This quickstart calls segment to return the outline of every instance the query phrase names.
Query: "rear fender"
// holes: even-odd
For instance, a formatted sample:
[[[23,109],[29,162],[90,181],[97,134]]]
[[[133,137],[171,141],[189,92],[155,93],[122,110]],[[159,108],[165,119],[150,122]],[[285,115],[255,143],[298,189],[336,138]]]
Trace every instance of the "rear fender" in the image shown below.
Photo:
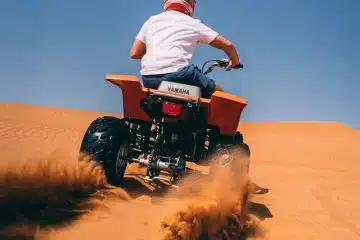
[[[210,124],[216,126],[220,127],[220,133],[224,135],[230,135],[232,136],[236,134],[239,124],[241,115],[243,110],[247,105],[247,101],[240,97],[224,92],[219,91],[215,91],[212,96],[209,104],[208,115],[208,120]]]
[[[113,75],[106,75],[105,80],[117,86],[121,89],[123,97],[123,113],[125,118],[133,118],[145,121],[149,121],[149,117],[146,114],[140,107],[140,100],[146,96],[146,90],[144,90],[139,80],[136,76],[126,75]]]

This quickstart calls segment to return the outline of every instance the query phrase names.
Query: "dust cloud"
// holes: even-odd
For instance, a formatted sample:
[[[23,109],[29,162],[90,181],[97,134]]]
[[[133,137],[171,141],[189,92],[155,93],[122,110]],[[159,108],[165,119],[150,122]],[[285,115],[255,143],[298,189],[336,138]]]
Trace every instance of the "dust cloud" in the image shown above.
[[[232,169],[220,168],[210,176],[190,174],[181,181],[178,189],[171,188],[161,198],[161,204],[155,205],[146,202],[136,201],[122,188],[111,186],[106,182],[103,169],[99,166],[87,155],[81,155],[79,159],[71,158],[58,152],[47,157],[34,158],[23,165],[13,166],[0,170],[0,239],[37,239],[42,240],[66,238],[89,239],[101,237],[104,232],[112,232],[116,229],[123,229],[121,239],[160,239],[164,240],[197,239],[244,239],[248,237],[262,236],[263,232],[258,219],[249,213],[247,201],[251,196],[252,192],[251,181],[247,175],[240,174],[235,177],[228,172]],[[108,215],[100,220],[90,222],[89,218],[80,218],[85,215],[103,215]],[[143,225],[145,220],[149,222],[147,228]]]
[[[249,176],[245,174],[239,174],[235,176],[230,172],[233,169],[218,167],[209,178],[200,178],[193,176],[186,179],[181,185],[180,196],[183,191],[182,198],[183,206],[177,206],[179,209],[173,214],[162,221],[162,230],[164,234],[163,240],[194,239],[207,239],[209,240],[222,239],[230,240],[245,239],[249,237],[262,237],[264,233],[259,221],[256,217],[250,214],[248,201],[254,191]]]
[[[90,156],[82,155],[77,159],[71,159],[67,156],[56,151],[47,157],[41,158],[32,158],[26,163],[22,165],[10,165],[0,170],[0,239],[21,239],[25,238],[32,239],[40,229],[50,227],[60,226],[71,223],[71,221],[84,214],[102,206],[102,199],[110,197],[116,197],[126,201],[130,199],[125,191],[115,194],[110,191],[112,187],[108,185],[104,176],[102,168],[93,161]]]

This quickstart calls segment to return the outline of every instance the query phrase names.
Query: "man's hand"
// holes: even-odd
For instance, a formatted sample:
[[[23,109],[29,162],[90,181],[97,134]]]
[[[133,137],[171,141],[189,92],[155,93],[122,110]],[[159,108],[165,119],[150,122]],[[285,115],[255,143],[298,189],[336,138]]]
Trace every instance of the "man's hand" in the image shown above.
[[[239,63],[235,63],[235,64],[230,60],[228,65],[226,69],[226,71],[229,71],[234,68],[235,69],[239,68],[240,62]]]

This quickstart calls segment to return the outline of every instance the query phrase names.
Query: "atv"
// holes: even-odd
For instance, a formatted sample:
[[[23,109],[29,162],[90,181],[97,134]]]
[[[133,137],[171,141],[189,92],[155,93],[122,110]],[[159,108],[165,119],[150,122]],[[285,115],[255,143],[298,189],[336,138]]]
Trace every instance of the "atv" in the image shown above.
[[[240,171],[248,171],[250,152],[249,146],[244,142],[242,133],[238,132],[238,127],[241,114],[247,103],[244,99],[221,91],[215,91],[209,99],[203,98],[200,87],[179,83],[163,81],[157,89],[144,88],[136,76],[110,74],[105,76],[105,80],[117,86],[122,90],[123,98],[123,114],[122,118],[110,116],[99,117],[90,124],[81,143],[80,152],[91,154],[96,161],[103,167],[108,182],[113,185],[120,185],[123,178],[128,164],[136,163],[146,168],[146,176],[142,177],[147,181],[164,180],[173,185],[185,174],[187,161],[197,164],[206,163],[216,164],[233,168],[236,175]],[[224,68],[228,65],[229,60],[211,60],[204,63],[201,71],[205,74],[211,73],[215,67]],[[237,158],[228,153],[233,149],[243,157]],[[204,67],[211,62],[210,67],[204,73]],[[242,166],[241,170],[234,168],[235,165]]]

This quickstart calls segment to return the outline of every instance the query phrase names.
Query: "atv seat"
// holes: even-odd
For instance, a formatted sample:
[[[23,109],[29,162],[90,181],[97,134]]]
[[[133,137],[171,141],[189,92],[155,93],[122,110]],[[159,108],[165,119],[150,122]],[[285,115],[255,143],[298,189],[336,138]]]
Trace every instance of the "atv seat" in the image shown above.
[[[201,88],[195,86],[184,84],[166,81],[162,81],[157,90],[159,90],[152,93],[155,95],[162,96],[168,98],[179,100],[187,102],[191,102],[195,100],[193,98],[198,99],[202,97]]]
[[[166,81],[162,81],[158,88],[158,90],[163,91],[167,91],[173,93],[177,93],[183,95],[191,96],[197,98],[201,98],[202,95],[201,88],[191,85],[179,83]]]

